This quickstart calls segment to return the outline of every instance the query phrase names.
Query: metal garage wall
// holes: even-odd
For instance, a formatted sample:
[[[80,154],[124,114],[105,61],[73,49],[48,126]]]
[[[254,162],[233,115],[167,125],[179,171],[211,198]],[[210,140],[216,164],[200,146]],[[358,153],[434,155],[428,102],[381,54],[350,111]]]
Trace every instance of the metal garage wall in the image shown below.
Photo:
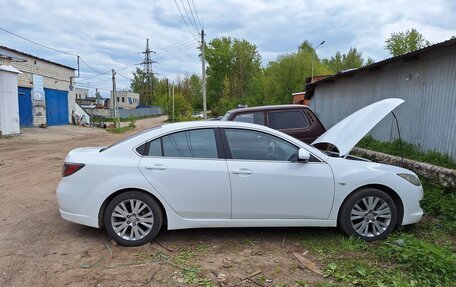
[[[50,89],[45,88],[46,110],[46,121],[48,126],[59,125],[65,125],[69,124],[68,113],[68,91],[62,91]]]
[[[17,77],[20,72],[11,66],[5,65],[0,65],[0,130],[2,135],[12,135],[20,133],[19,120],[18,93],[17,87],[18,81]]]
[[[421,55],[419,60],[411,62],[402,62],[385,65],[380,71],[370,72],[366,71],[354,74],[352,78],[339,77],[333,82],[317,85],[310,104],[327,129],[348,115],[360,108],[376,101],[387,98],[395,97],[404,99],[405,103],[398,107],[395,111],[400,123],[401,134],[404,140],[418,146],[423,150],[434,150],[447,154],[456,159],[456,45],[447,48]],[[384,141],[389,141],[398,137],[391,115],[371,131],[371,135],[375,138]]]

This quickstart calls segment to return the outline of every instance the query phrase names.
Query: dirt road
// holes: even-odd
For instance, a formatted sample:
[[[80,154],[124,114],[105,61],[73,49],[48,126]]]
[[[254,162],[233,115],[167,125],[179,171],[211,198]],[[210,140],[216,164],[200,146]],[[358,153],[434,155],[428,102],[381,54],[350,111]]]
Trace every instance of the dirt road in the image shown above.
[[[127,248],[113,245],[105,231],[78,225],[62,220],[58,212],[55,190],[61,176],[61,170],[64,158],[71,149],[83,146],[96,146],[107,145],[127,136],[129,134],[115,135],[100,129],[69,126],[43,128],[23,129],[23,135],[11,138],[0,138],[0,286],[194,286],[236,286],[274,286],[282,282],[290,286],[299,286],[297,280],[303,279],[310,284],[323,281],[322,277],[306,269],[300,269],[292,252],[304,252],[304,248],[295,237],[301,233],[300,229],[220,229],[169,231],[162,231],[155,242],[141,247]],[[163,117],[137,121],[138,130],[147,128],[162,122]],[[257,271],[262,271],[248,279],[244,279]]]

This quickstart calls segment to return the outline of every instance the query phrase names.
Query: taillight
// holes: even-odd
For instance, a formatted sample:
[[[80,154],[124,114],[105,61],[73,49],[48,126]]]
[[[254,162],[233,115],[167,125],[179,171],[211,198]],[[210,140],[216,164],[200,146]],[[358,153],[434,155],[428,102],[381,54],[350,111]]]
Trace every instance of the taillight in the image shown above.
[[[85,166],[85,164],[79,163],[64,163],[62,175],[64,177],[69,176],[73,174],[78,171]]]

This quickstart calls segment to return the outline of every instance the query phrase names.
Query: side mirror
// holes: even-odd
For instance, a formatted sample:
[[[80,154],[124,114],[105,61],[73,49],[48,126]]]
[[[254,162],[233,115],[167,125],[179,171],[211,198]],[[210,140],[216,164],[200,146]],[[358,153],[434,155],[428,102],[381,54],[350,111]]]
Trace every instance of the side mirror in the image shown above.
[[[298,160],[302,162],[308,162],[310,160],[310,156],[311,156],[310,154],[307,150],[303,148],[299,148],[298,155]]]

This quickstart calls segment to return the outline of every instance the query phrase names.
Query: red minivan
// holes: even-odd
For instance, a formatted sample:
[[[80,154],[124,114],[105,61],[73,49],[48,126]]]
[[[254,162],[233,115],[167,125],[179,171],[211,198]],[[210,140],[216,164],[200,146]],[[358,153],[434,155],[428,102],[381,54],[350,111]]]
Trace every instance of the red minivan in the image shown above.
[[[325,128],[317,117],[309,107],[304,105],[274,105],[272,106],[264,106],[234,109],[227,112],[221,120],[230,121],[234,121],[252,123],[263,125],[281,131],[302,141],[309,144],[313,142],[317,138],[327,130]]]

